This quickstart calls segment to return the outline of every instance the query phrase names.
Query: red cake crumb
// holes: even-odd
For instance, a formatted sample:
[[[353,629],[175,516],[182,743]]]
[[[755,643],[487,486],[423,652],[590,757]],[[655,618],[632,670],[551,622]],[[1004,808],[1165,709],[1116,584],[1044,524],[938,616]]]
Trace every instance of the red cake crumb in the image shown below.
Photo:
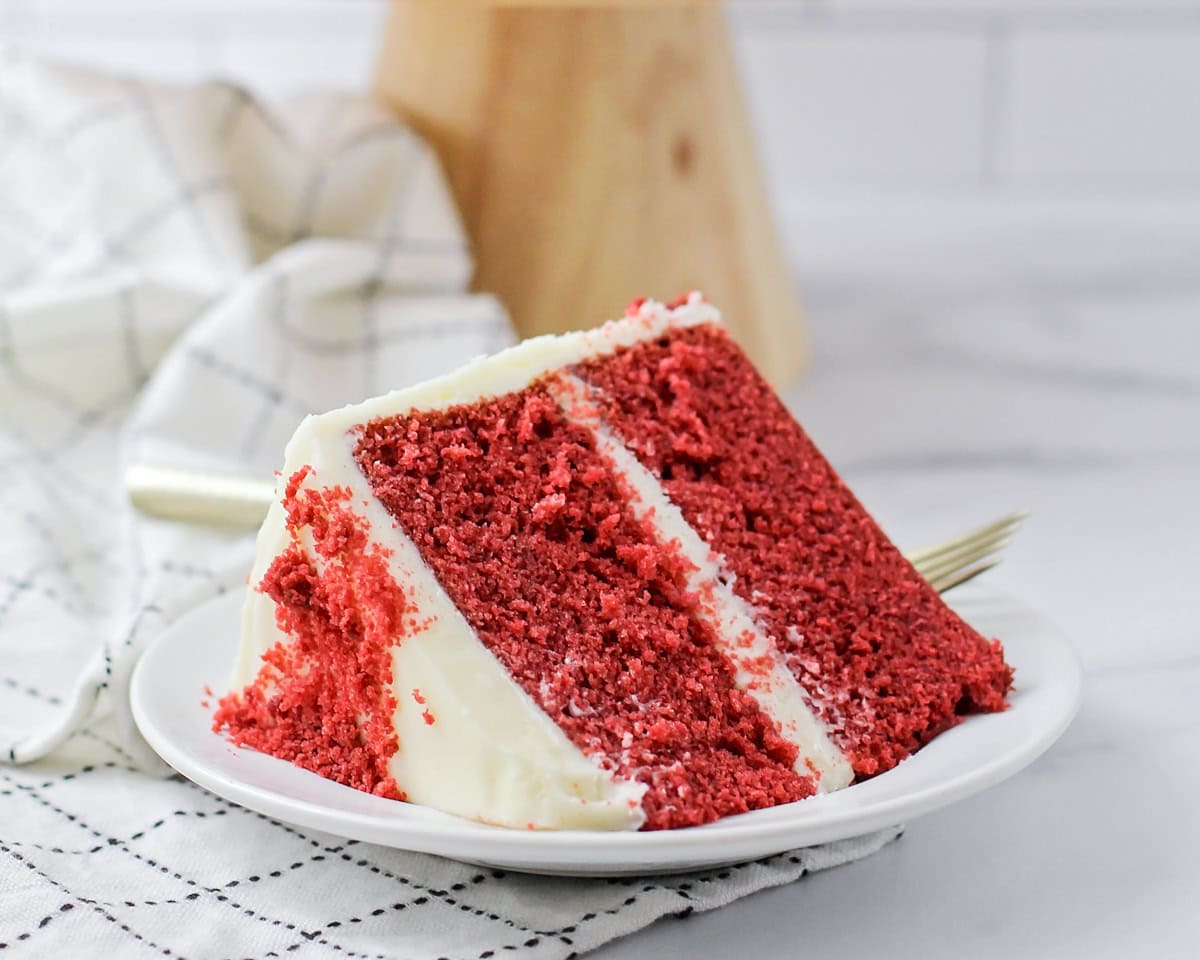
[[[433,725],[436,721],[435,716],[426,708],[422,713],[422,718],[427,725]]]
[[[284,759],[334,780],[377,795],[404,800],[404,796],[388,772],[388,761],[399,745],[391,721],[397,705],[389,689],[392,677],[391,649],[405,630],[406,600],[388,570],[386,550],[369,542],[364,523],[344,506],[350,495],[346,488],[300,489],[308,471],[307,467],[291,477],[284,500],[292,542],[274,561],[256,588],[275,600],[277,624],[290,641],[278,643],[264,655],[261,670],[251,686],[222,698],[212,724],[215,731],[227,730],[232,742]],[[308,528],[320,565],[301,547],[300,528]]]
[[[627,304],[624,313],[626,317],[630,318],[637,317],[642,307],[647,301],[647,297],[643,296],[634,299]]]
[[[545,387],[537,384],[521,392],[466,406],[382,419],[360,428],[354,456],[376,496],[410,536],[454,603],[512,676],[583,752],[600,757],[616,773],[648,784],[643,801],[647,829],[687,826],[812,795],[813,779],[795,773],[796,748],[781,738],[753,699],[735,687],[730,666],[714,646],[715,639],[693,614],[696,600],[685,593],[686,561],[675,551],[661,547],[628,507],[628,495],[596,450],[590,432],[567,421]]]
[[[860,778],[885,771],[969,712],[1003,710],[1012,678],[998,642],[987,642],[949,609],[888,540],[726,333],[708,325],[683,329],[581,364],[576,373],[599,390],[602,415],[641,461],[660,478],[670,498],[736,575],[734,592],[757,607],[764,623]]]

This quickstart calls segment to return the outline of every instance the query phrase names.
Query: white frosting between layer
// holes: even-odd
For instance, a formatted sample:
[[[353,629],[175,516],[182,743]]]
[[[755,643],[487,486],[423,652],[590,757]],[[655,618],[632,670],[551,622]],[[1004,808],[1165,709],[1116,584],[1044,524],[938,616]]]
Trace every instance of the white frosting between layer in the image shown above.
[[[663,544],[677,543],[681,553],[694,567],[688,578],[688,588],[702,597],[699,613],[712,628],[722,652],[733,666],[737,687],[749,693],[779,728],[782,735],[800,748],[795,770],[810,776],[809,760],[819,775],[818,787],[823,793],[847,786],[854,776],[850,763],[829,738],[822,722],[810,708],[803,690],[787,666],[774,643],[757,624],[753,609],[731,589],[733,575],[723,570],[714,551],[689,524],[658,481],[599,419],[585,383],[567,375],[555,381],[553,389],[567,417],[592,431],[598,450],[630,484],[635,497],[631,504],[636,516],[649,524]]]

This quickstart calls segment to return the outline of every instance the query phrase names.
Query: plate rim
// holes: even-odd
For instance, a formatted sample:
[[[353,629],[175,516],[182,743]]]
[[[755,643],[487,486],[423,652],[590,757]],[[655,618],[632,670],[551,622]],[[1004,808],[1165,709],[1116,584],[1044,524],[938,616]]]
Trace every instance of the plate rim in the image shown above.
[[[150,642],[137,660],[130,679],[129,700],[135,724],[150,746],[172,769],[218,796],[256,812],[303,827],[414,852],[435,854],[516,871],[592,876],[629,875],[699,869],[860,836],[926,814],[995,786],[1035,761],[1068,729],[1082,701],[1082,667],[1075,649],[1053,621],[1012,596],[974,586],[961,592],[966,603],[1000,603],[1006,611],[1033,617],[1046,638],[1052,638],[1061,675],[1056,677],[1057,710],[1053,721],[1021,743],[969,770],[896,797],[886,798],[813,823],[787,820],[788,809],[833,801],[856,788],[730,817],[703,826],[663,831],[529,831],[492,827],[417,805],[412,815],[385,819],[365,811],[344,810],[283,793],[240,778],[190,753],[157,722],[148,678],[171,645],[186,637],[189,623],[218,614],[218,608],[240,609],[241,589],[220,594],[185,612]],[[699,854],[735,842],[750,855],[722,858]],[[491,847],[491,856],[465,856],[464,849]],[[640,863],[625,870],[615,862],[623,856]],[[320,776],[289,765],[299,774]],[[596,862],[580,863],[602,854]]]

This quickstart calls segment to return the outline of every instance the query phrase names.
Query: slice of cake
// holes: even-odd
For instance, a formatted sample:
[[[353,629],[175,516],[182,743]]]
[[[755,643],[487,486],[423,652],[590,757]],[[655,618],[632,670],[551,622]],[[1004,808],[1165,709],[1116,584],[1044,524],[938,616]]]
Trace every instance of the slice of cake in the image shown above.
[[[222,700],[213,723],[233,740],[362,790],[498,825],[529,828],[650,829],[682,827],[809,797],[887,770],[970,712],[1002,710],[1012,679],[998,642],[985,640],[948,609],[891,544],[723,330],[716,311],[695,294],[671,305],[637,301],[623,319],[589,332],[537,338],[431,382],[305,420],[288,446],[277,498],[260,533],[232,692]]]

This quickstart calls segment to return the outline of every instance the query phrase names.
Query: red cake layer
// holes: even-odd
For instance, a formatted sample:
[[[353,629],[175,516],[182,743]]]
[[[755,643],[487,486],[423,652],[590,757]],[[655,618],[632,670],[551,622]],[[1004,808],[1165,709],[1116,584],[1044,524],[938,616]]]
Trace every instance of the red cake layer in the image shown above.
[[[365,524],[342,504],[351,496],[347,488],[299,489],[308,468],[292,476],[284,498],[292,544],[275,558],[258,587],[276,602],[276,623],[290,639],[265,652],[259,675],[247,689],[224,696],[214,717],[214,731],[228,730],[232,742],[281,758],[357,789],[396,799],[405,799],[388,772],[388,761],[398,747],[392,719],[397,705],[391,692],[392,646],[405,631],[406,601],[388,570],[387,552],[369,543]],[[319,570],[299,543],[298,534],[302,526],[311,529],[313,549],[322,562]]]
[[[998,642],[987,642],[949,609],[886,538],[750,363],[722,330],[709,325],[673,331],[665,336],[580,365],[578,374],[600,390],[600,407],[606,419],[645,466],[654,472],[687,520],[724,558],[738,594],[758,608],[762,620],[859,777],[887,770],[968,712],[1003,710],[1012,679]]]
[[[707,629],[692,614],[697,599],[684,593],[687,564],[677,551],[660,546],[628,508],[628,492],[601,459],[587,430],[567,422],[544,387],[536,384],[522,392],[466,406],[375,421],[360,430],[354,456],[376,496],[410,536],[448,594],[484,642],[516,680],[578,747],[621,775],[649,785],[643,801],[647,829],[687,826],[812,795],[814,783],[792,771],[797,749],[779,737],[755,701],[735,688],[731,670]]]

